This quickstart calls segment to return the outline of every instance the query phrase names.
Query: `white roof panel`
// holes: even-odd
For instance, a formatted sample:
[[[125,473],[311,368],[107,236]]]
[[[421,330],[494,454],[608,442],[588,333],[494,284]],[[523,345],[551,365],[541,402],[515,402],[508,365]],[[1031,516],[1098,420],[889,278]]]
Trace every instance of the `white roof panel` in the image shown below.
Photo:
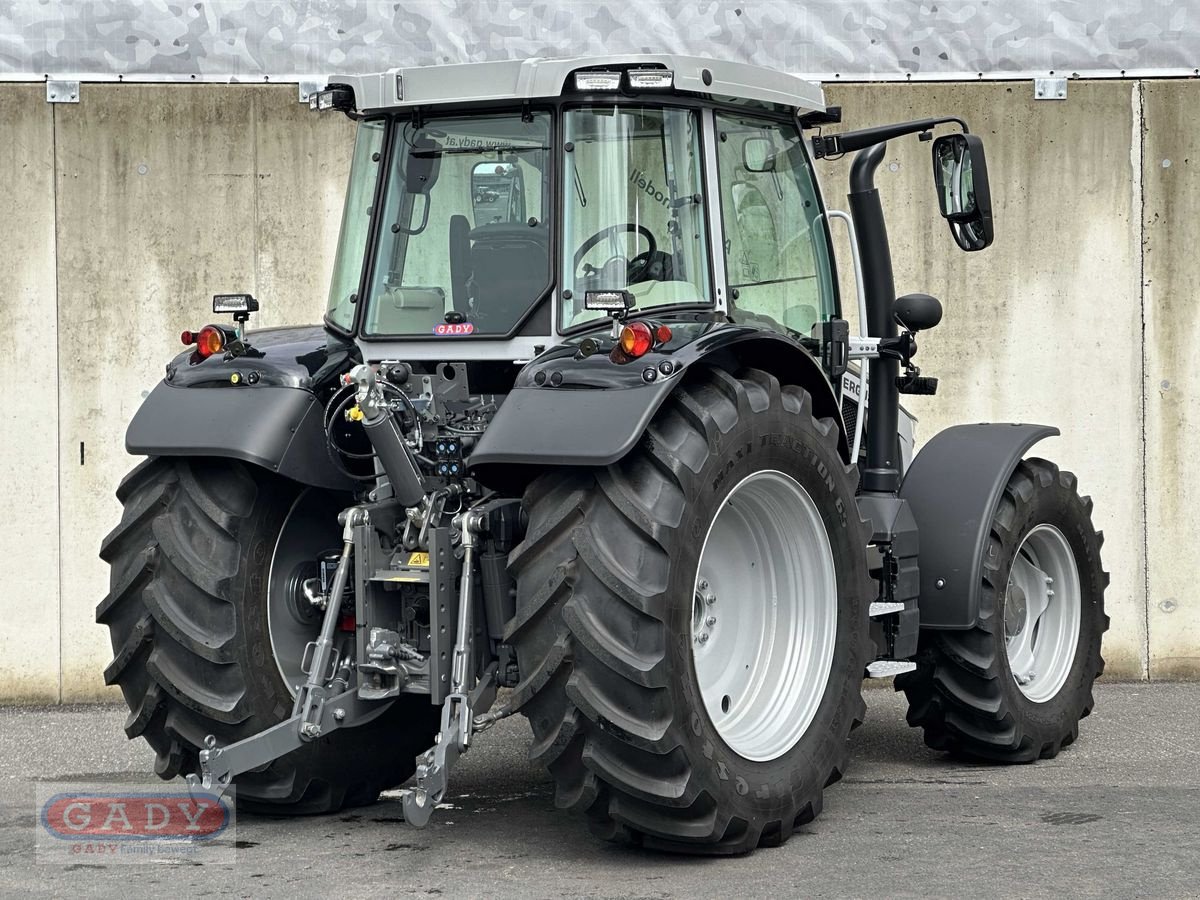
[[[626,54],[583,58],[510,60],[437,66],[395,68],[379,74],[355,76],[337,76],[330,81],[353,86],[359,110],[367,110],[480,101],[527,100],[560,96],[571,73],[578,69],[628,65],[663,66],[673,71],[676,90],[738,98],[814,110],[825,110],[822,85],[771,69],[747,64],[671,54]],[[397,83],[401,84],[401,96],[397,96]]]

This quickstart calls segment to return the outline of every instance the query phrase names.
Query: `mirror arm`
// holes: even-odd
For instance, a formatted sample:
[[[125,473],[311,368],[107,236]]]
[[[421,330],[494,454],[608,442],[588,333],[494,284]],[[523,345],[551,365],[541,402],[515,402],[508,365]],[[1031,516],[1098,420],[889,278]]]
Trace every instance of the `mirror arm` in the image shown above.
[[[825,158],[863,149],[872,145],[910,134],[929,131],[937,125],[951,123],[959,125],[964,133],[969,133],[969,129],[965,121],[957,117],[938,117],[874,127],[827,136],[816,136],[812,137],[813,156],[817,159]]]

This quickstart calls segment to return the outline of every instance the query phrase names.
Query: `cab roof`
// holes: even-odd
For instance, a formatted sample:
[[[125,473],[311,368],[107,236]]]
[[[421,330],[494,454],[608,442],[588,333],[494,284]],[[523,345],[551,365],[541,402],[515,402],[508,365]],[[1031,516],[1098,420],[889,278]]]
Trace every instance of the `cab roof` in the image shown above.
[[[620,55],[560,59],[539,58],[421,67],[398,67],[379,74],[331,77],[329,82],[353,87],[357,110],[365,111],[439,104],[556,98],[573,89],[568,80],[574,71],[637,68],[666,68],[674,73],[674,91],[754,101],[814,111],[826,110],[822,85],[772,69],[741,63],[670,54],[624,54]]]

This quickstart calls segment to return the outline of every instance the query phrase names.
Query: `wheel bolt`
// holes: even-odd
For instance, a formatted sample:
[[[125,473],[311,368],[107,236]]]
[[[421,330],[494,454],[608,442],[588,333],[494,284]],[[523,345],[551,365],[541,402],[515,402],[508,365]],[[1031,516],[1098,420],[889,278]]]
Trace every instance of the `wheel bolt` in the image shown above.
[[[698,586],[699,590],[703,592],[708,590],[709,584],[706,579],[699,579]]]
[[[705,595],[706,604],[710,605],[715,604],[717,598],[714,593],[709,593]]]
[[[717,620],[715,616],[709,616],[706,620],[706,625],[710,627],[714,626]]]
[[[699,634],[696,639],[699,644],[703,645],[708,641],[709,637],[707,632]]]

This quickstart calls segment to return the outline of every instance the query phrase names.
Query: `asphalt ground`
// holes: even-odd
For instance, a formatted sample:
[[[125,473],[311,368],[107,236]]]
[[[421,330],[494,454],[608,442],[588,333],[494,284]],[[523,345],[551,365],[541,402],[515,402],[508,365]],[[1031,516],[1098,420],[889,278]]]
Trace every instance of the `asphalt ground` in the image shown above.
[[[868,690],[869,719],[852,737],[852,763],[844,780],[827,791],[823,814],[782,847],[726,859],[678,858],[602,842],[592,837],[582,821],[554,809],[548,777],[527,761],[528,725],[518,716],[481,735],[453,773],[448,801],[423,831],[404,825],[394,794],[369,807],[337,815],[285,820],[238,815],[233,860],[222,864],[171,863],[39,862],[34,850],[38,780],[146,784],[153,756],[144,743],[126,741],[121,728],[126,711],[113,707],[0,708],[0,895],[79,897],[335,896],[349,898],[430,896],[640,898],[691,897],[1200,897],[1200,684],[1106,684],[1097,688],[1097,710],[1084,722],[1081,739],[1053,760],[1010,768],[959,764],[927,749],[904,721],[904,700],[889,690]]]

